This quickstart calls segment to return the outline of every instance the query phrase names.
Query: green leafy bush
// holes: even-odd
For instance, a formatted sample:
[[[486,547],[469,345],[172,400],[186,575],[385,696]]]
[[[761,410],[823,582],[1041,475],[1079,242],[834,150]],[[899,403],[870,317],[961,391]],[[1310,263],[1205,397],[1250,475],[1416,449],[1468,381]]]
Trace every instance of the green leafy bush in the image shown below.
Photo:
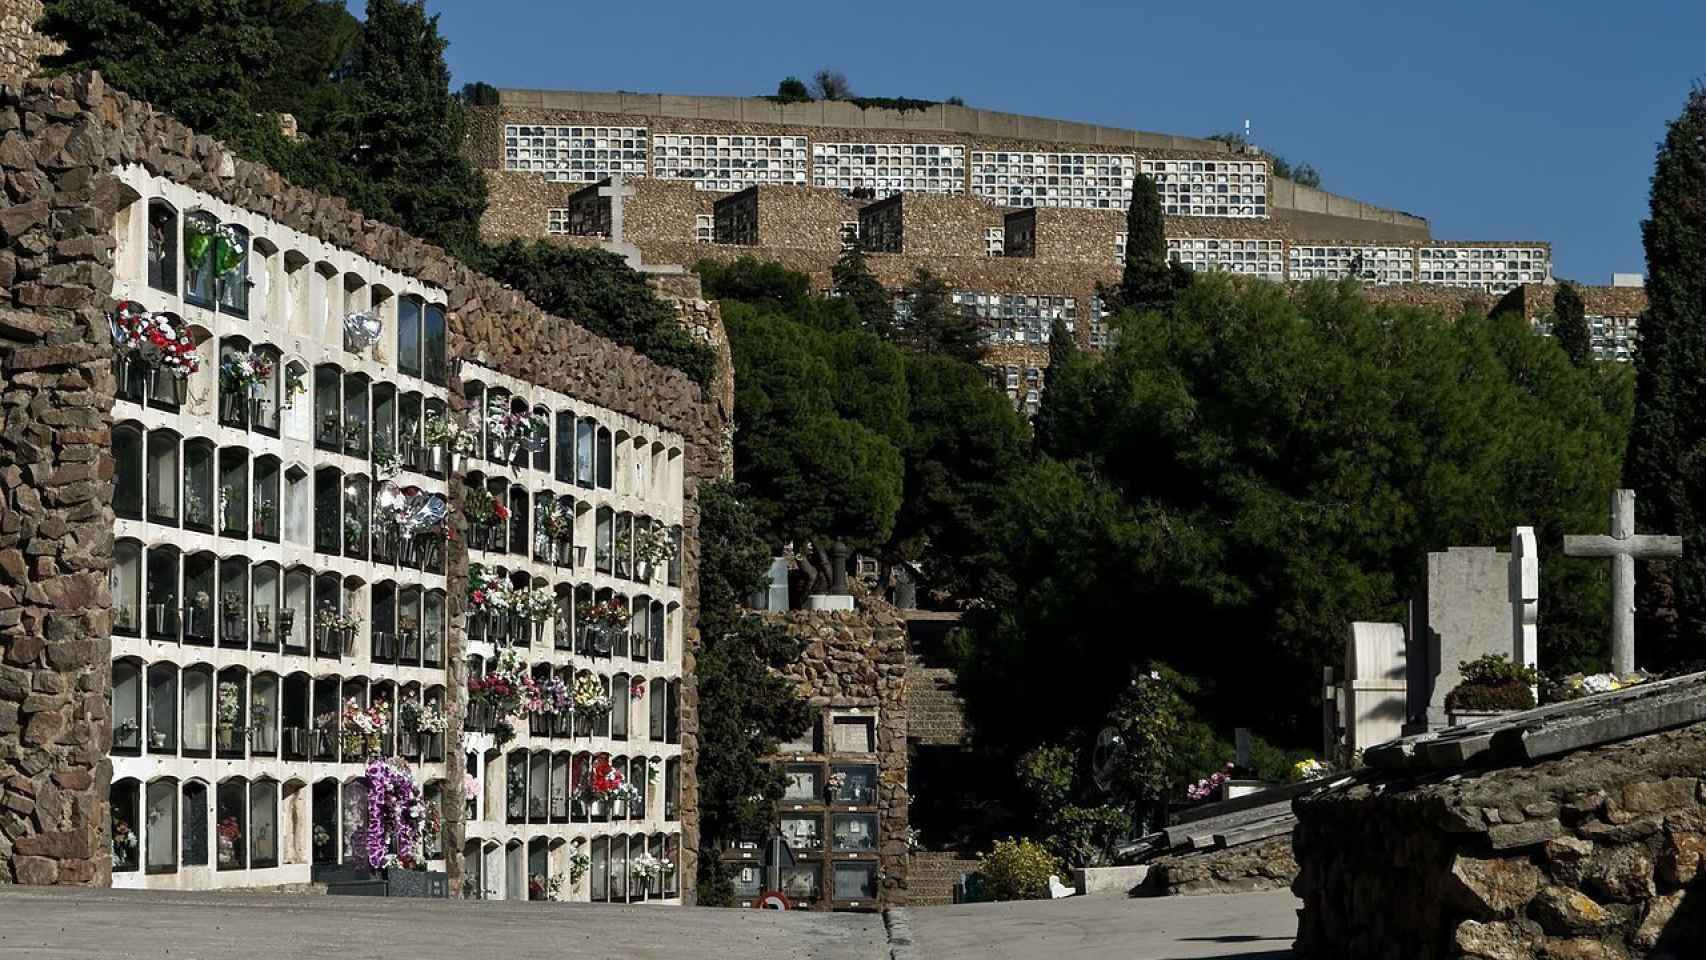
[[[1017,840],[1003,840],[995,843],[990,853],[982,860],[978,875],[981,879],[983,894],[988,899],[1000,901],[1031,899],[1045,899],[1049,897],[1049,877],[1061,872],[1055,858],[1040,844],[1022,838]]]
[[[1490,654],[1474,660],[1460,663],[1461,683],[1447,695],[1445,705],[1448,710],[1523,710],[1536,706],[1532,688],[1541,681],[1540,673],[1533,668],[1513,662],[1503,655]]]
[[[1105,866],[1115,862],[1117,845],[1135,834],[1132,817],[1124,810],[1112,804],[1091,807],[1067,806],[1059,811],[1054,820],[1054,831],[1049,841],[1050,849],[1067,864],[1075,866]]]

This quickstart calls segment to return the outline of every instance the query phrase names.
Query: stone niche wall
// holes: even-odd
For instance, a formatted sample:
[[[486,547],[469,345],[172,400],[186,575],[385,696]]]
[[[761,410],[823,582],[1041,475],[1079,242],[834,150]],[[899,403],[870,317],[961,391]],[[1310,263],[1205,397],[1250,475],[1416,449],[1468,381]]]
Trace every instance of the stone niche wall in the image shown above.
[[[877,599],[860,598],[860,608],[853,612],[801,611],[767,615],[784,625],[790,634],[808,642],[804,653],[784,671],[815,710],[824,713],[852,708],[877,712],[876,759],[879,766],[879,820],[880,898],[886,905],[905,905],[908,885],[908,848],[906,840],[909,823],[908,758],[908,647],[904,623],[896,609]],[[840,755],[828,755],[831,763]]]
[[[0,882],[96,884],[109,883],[110,570],[113,547],[111,413],[115,391],[109,330],[115,213],[135,197],[111,172],[129,164],[265,217],[447,291],[452,400],[462,395],[455,371],[461,358],[679,433],[684,438],[683,650],[681,812],[684,879],[695,875],[697,851],[697,697],[692,668],[697,643],[698,487],[729,473],[727,383],[708,394],[685,376],[540,310],[517,293],[394,227],[369,220],[339,200],[294,187],[271,169],[238,159],[219,143],[86,74],[0,88],[0,162],[12,202],[0,210],[0,275],[9,297],[0,307],[0,590]],[[460,592],[451,592],[447,682],[455,715],[465,695]],[[462,779],[447,782],[447,850],[462,850]],[[722,343],[715,314],[689,307],[683,312],[705,326],[705,339]],[[447,557],[451,583],[466,570],[466,552],[458,547]],[[462,752],[459,724],[447,736],[447,755]],[[452,890],[460,890],[459,861],[451,857]]]
[[[1374,779],[1296,800],[1295,854],[1301,870],[1292,890],[1303,900],[1296,951],[1300,958],[1344,960],[1518,960],[1522,958],[1680,958],[1697,956],[1706,935],[1706,882],[1700,879],[1706,846],[1706,725],[1697,724],[1520,767],[1410,780]]]

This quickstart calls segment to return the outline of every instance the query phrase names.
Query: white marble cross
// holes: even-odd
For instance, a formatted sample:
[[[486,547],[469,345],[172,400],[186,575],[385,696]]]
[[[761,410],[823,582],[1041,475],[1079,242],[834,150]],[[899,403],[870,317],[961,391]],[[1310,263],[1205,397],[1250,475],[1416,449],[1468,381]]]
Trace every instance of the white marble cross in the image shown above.
[[[1636,535],[1635,530],[1635,494],[1633,490],[1622,489],[1612,492],[1611,535],[1566,535],[1564,542],[1565,555],[1587,557],[1609,557],[1613,559],[1612,671],[1620,675],[1634,672],[1634,620],[1635,560],[1673,558],[1683,556],[1683,539],[1678,535]]]
[[[1538,667],[1537,624],[1539,589],[1539,564],[1537,543],[1533,526],[1516,527],[1512,535],[1509,568],[1509,595],[1512,608],[1513,642],[1512,661],[1531,667]]]
[[[597,196],[610,198],[611,216],[611,233],[610,242],[614,244],[624,244],[624,200],[635,195],[634,188],[625,185],[623,176],[619,174],[611,174],[609,186],[599,186]]]

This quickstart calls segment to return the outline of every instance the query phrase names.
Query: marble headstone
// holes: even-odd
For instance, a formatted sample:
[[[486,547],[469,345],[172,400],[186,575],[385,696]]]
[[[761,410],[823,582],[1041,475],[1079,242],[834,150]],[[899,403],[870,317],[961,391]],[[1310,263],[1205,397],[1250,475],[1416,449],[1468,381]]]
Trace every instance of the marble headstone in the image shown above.
[[[1346,678],[1341,688],[1343,703],[1342,717],[1346,750],[1351,754],[1402,735],[1406,718],[1407,684],[1406,644],[1403,626],[1395,623],[1352,622],[1345,651]]]
[[[1515,630],[1511,592],[1510,555],[1491,547],[1454,547],[1427,555],[1427,578],[1411,602],[1408,638],[1408,733],[1446,727],[1445,697],[1460,683],[1459,664],[1490,654],[1512,655]]]

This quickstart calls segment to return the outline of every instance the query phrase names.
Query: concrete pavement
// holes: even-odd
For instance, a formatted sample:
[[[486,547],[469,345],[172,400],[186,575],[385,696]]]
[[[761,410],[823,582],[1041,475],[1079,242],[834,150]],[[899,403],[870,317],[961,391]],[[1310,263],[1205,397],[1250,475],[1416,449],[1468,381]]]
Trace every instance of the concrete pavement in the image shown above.
[[[1250,960],[1284,960],[1291,957],[1299,902],[1287,890],[1251,894],[1155,898],[1077,897],[1058,900],[920,908],[908,911],[916,955],[922,960],[1182,960],[1216,960],[1235,957]]]
[[[818,914],[634,905],[495,903],[265,894],[71,890],[0,886],[0,958],[39,960],[265,960],[269,958],[334,958],[338,960],[454,960],[549,957],[553,960],[760,960],[767,957],[812,960],[888,960],[882,917],[872,914]]]
[[[889,960],[889,949],[881,917],[871,914],[788,913],[637,905],[490,903],[243,893],[183,893],[0,887],[0,960],[211,960],[306,957],[346,960],[467,960],[471,957],[549,957],[553,960],[770,960]],[[1217,958],[1289,959],[1297,901],[1282,891],[1249,895],[1144,899],[1109,897],[921,908],[908,911],[913,955],[920,960],[1209,960]]]

